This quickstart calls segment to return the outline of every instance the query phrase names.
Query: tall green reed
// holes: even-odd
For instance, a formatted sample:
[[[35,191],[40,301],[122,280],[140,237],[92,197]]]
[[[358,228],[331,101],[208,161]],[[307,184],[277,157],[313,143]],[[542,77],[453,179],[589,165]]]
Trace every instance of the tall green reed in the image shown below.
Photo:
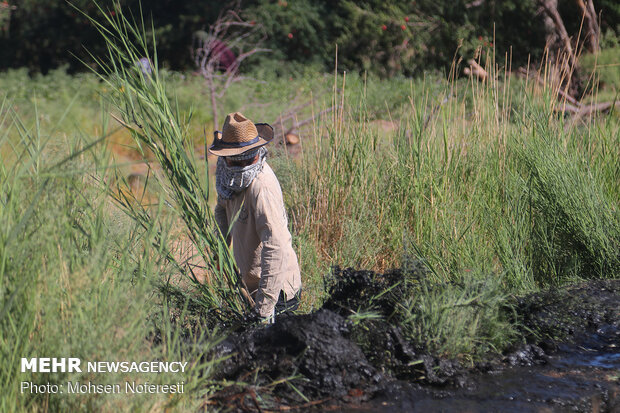
[[[248,295],[243,293],[244,289],[243,282],[224,237],[219,233],[213,214],[208,205],[209,177],[200,177],[191,149],[190,141],[178,110],[167,94],[165,82],[160,75],[157,62],[156,41],[147,37],[144,20],[136,21],[127,17],[119,5],[115,2],[114,13],[107,13],[99,6],[103,19],[99,21],[91,20],[107,44],[108,57],[94,57],[101,71],[100,79],[112,90],[109,99],[120,115],[118,121],[130,131],[133,138],[143,151],[150,150],[161,169],[162,183],[170,202],[183,221],[188,235],[206,264],[211,275],[206,283],[199,282],[189,266],[177,265],[178,270],[189,277],[200,294],[199,300],[207,310],[218,318],[240,317],[250,306]],[[127,214],[142,225],[147,226],[150,219],[149,212],[137,203],[118,197],[117,202]],[[147,57],[152,64],[152,73],[148,74],[143,71],[138,59]]]
[[[352,101],[345,87],[339,96],[345,102],[341,112],[331,120],[322,119],[316,126],[313,143],[304,145],[304,159],[297,168],[282,170],[293,175],[287,202],[291,205],[292,219],[302,255],[302,271],[319,279],[326,263],[383,270],[400,266],[405,246],[414,245],[414,258],[422,259],[432,269],[424,286],[412,290],[411,317],[406,317],[412,335],[425,333],[435,349],[455,354],[482,343],[499,349],[515,337],[505,316],[512,295],[581,278],[618,277],[617,256],[618,247],[616,164],[618,153],[613,147],[616,119],[606,117],[587,127],[572,128],[557,114],[556,89],[513,79],[505,73],[502,81],[495,70],[492,81],[423,79],[411,81],[410,110],[404,114],[394,131],[380,132],[370,127],[370,114],[364,114],[363,92],[354,92],[363,99]],[[460,340],[451,340],[450,333],[455,319],[465,326]]]
[[[531,223],[529,249],[533,276],[541,283],[557,283],[563,279],[580,278],[610,278],[620,275],[620,220],[614,204],[601,181],[602,176],[591,167],[579,147],[565,148],[564,143],[568,141],[577,142],[581,139],[581,132],[575,130],[568,132],[571,136],[564,136],[564,131],[541,121],[522,128],[529,137],[526,142],[521,142],[515,150],[519,163],[527,173],[521,177],[522,190],[527,194],[527,215]]]

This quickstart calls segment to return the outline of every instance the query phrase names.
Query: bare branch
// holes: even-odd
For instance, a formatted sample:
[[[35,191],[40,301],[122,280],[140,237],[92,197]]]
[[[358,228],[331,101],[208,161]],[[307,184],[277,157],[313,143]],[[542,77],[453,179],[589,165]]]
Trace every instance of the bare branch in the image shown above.
[[[262,25],[247,21],[241,16],[239,0],[230,4],[227,9],[223,9],[216,20],[209,28],[208,32],[197,32],[194,37],[193,58],[198,72],[205,80],[210,98],[212,109],[214,128],[218,126],[218,100],[222,98],[231,84],[242,79],[238,74],[239,68],[243,61],[256,54],[271,51],[259,46],[266,38]]]

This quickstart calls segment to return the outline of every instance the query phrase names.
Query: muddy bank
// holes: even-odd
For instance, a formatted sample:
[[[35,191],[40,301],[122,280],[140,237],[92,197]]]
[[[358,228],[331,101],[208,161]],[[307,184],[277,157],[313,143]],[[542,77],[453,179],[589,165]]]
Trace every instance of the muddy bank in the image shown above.
[[[349,409],[359,411],[378,411],[389,406],[391,411],[424,412],[432,411],[453,412],[501,412],[505,411],[518,412],[620,412],[620,329],[617,320],[612,324],[603,324],[584,328],[567,338],[567,342],[546,342],[540,344],[554,348],[546,352],[539,346],[530,344],[508,354],[499,362],[487,363],[488,371],[483,373],[472,370],[467,374],[466,386],[460,387],[451,385],[443,387],[418,386],[403,382],[392,383],[374,394],[374,398],[369,402]]]
[[[441,358],[411,344],[397,326],[379,319],[366,321],[362,328],[347,316],[359,303],[372,298],[375,309],[383,316],[394,310],[394,296],[398,297],[402,274],[396,270],[380,276],[368,271],[343,270],[323,308],[312,314],[283,317],[274,325],[254,328],[232,334],[217,348],[218,355],[230,357],[221,365],[217,378],[254,384],[252,388],[231,386],[214,397],[220,406],[236,410],[278,409],[284,406],[314,407],[319,409],[342,408],[352,411],[378,411],[388,409],[395,411],[620,411],[620,280],[594,281],[573,287],[551,290],[521,298],[514,304],[516,321],[521,327],[523,342],[503,355],[491,354],[472,365]],[[391,286],[389,294],[380,294]]]

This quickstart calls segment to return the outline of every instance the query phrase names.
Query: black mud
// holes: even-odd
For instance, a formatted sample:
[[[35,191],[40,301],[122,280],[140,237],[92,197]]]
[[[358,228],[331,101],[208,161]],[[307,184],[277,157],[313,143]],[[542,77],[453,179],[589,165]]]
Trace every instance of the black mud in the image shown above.
[[[344,318],[328,310],[322,309],[311,314],[280,318],[275,324],[230,336],[219,347],[220,356],[231,355],[222,365],[218,378],[251,379],[254,372],[261,371],[256,382],[256,386],[265,386],[279,379],[300,376],[302,377],[293,381],[294,387],[308,399],[331,397],[345,400],[356,389],[375,389],[378,383],[385,379],[367,360],[360,348],[347,338],[351,328]],[[277,385],[275,393],[299,401],[304,399],[288,384]]]
[[[224,409],[248,411],[296,406],[355,411],[476,411],[581,411],[620,412],[620,280],[596,281],[566,288],[551,290],[521,298],[515,304],[517,322],[521,327],[525,343],[502,355],[491,355],[473,366],[438,357],[408,342],[398,326],[379,320],[367,320],[361,328],[346,318],[363,303],[372,300],[372,309],[386,319],[395,311],[394,304],[406,290],[400,270],[380,275],[368,271],[336,270],[336,279],[330,288],[330,296],[322,309],[312,314],[283,317],[275,324],[232,334],[217,348],[219,356],[230,356],[221,366],[217,378],[252,384],[252,386],[230,386],[213,398]]]

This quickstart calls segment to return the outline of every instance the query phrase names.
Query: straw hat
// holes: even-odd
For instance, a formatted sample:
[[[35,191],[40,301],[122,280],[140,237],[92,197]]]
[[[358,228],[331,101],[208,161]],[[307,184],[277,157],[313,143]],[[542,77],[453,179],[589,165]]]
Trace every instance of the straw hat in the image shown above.
[[[272,127],[265,123],[259,123],[255,124],[238,111],[227,115],[221,132],[215,130],[213,143],[208,150],[216,156],[234,156],[267,144],[274,138],[274,132]]]

